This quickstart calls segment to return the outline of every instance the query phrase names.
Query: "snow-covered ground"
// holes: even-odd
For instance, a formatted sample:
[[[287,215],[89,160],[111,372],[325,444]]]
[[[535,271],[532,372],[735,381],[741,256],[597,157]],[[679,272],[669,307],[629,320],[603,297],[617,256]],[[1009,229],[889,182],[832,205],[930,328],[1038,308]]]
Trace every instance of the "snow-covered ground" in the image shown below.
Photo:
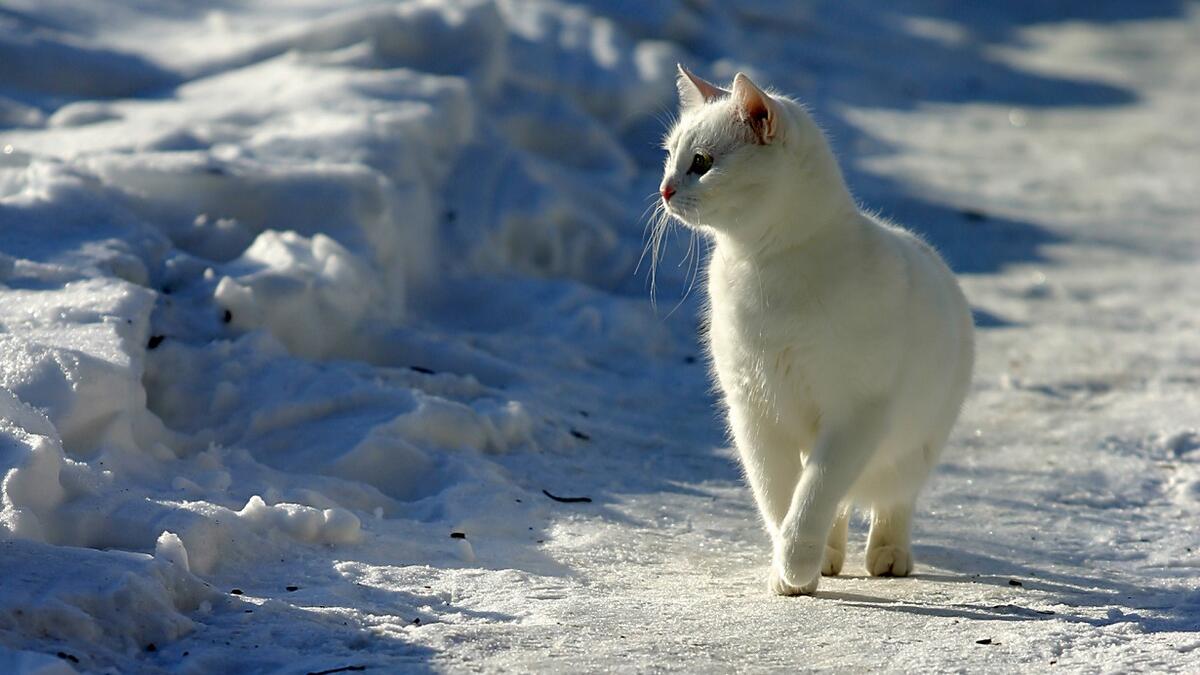
[[[1200,4],[1170,1],[973,3],[767,0],[339,2],[324,0],[187,3],[10,0],[0,18],[0,672],[304,672],[363,666],[367,672],[757,670],[1200,671]],[[815,597],[781,598],[766,594],[767,543],[716,416],[697,339],[699,291],[688,293],[702,248],[682,233],[665,250],[652,303],[642,235],[662,159],[656,143],[674,106],[673,67],[680,60],[718,81],[741,69],[808,102],[831,135],[863,203],[921,232],[951,260],[977,312],[979,362],[972,396],[916,522],[917,575],[902,580],[864,577],[860,552]]]

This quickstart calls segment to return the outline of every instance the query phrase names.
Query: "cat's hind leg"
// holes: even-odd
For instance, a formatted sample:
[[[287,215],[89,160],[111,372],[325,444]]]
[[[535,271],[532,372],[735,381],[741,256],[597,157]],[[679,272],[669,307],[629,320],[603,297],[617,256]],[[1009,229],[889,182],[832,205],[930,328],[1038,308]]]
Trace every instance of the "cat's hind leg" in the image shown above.
[[[866,551],[866,565],[868,573],[874,576],[907,576],[913,569],[910,540],[911,520],[914,504],[910,501],[897,505],[875,505],[872,512],[870,529]]]
[[[825,576],[836,576],[841,572],[844,562],[847,543],[848,525],[850,510],[849,505],[843,505],[839,514],[835,520],[827,538],[821,574]]]

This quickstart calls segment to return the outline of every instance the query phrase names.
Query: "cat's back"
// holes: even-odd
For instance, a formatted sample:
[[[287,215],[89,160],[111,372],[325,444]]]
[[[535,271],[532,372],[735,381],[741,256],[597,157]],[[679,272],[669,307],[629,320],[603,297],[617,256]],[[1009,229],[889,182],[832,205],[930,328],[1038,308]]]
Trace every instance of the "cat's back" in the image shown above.
[[[938,253],[912,232],[862,213],[855,213],[830,235],[756,261],[729,255],[718,244],[709,267],[710,347],[717,374],[726,390],[742,388],[742,381],[777,384],[789,392],[804,391],[821,398],[823,391],[835,397],[885,395],[907,378],[908,372],[937,367],[939,359],[948,359],[956,381],[970,371],[974,356],[970,310],[955,277]]]
[[[934,332],[943,339],[955,342],[965,340],[973,345],[973,322],[969,305],[955,275],[947,263],[934,247],[913,231],[874,216],[864,214],[897,258],[902,259],[909,291],[908,309],[918,313],[913,317],[916,329],[929,328],[918,333]]]
[[[876,227],[876,232],[895,257],[902,260],[907,291],[905,301],[898,307],[893,328],[901,359],[892,388],[896,398],[918,418],[938,419],[932,426],[950,428],[969,386],[974,364],[974,325],[970,306],[952,270],[936,250],[918,235],[907,229],[866,215]]]

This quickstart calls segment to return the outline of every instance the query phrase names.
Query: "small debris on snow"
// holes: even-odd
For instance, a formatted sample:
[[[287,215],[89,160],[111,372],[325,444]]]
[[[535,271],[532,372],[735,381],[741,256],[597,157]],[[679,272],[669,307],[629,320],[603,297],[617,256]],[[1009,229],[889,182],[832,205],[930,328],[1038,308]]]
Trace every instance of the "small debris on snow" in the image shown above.
[[[591,503],[592,499],[589,497],[560,497],[553,494],[544,489],[542,491],[545,496],[557,502],[566,503]]]
[[[351,665],[342,667],[319,671],[312,671],[307,673],[306,675],[331,675],[334,673],[353,671],[363,671],[366,669],[366,665]]]
[[[455,539],[466,539],[466,534],[463,532],[456,531],[450,533],[450,538]]]
[[[1177,457],[1181,457],[1192,452],[1200,449],[1200,432],[1190,429],[1172,435],[1168,437],[1165,443],[1167,449]]]

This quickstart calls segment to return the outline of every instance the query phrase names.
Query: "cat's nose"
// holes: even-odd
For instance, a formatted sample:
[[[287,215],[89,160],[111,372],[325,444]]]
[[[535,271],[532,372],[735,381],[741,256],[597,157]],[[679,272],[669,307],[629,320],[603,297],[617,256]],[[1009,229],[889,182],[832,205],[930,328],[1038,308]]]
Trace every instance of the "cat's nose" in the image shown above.
[[[668,185],[664,185],[661,190],[661,194],[664,201],[669,201],[672,196],[676,193],[676,189],[672,186]]]

